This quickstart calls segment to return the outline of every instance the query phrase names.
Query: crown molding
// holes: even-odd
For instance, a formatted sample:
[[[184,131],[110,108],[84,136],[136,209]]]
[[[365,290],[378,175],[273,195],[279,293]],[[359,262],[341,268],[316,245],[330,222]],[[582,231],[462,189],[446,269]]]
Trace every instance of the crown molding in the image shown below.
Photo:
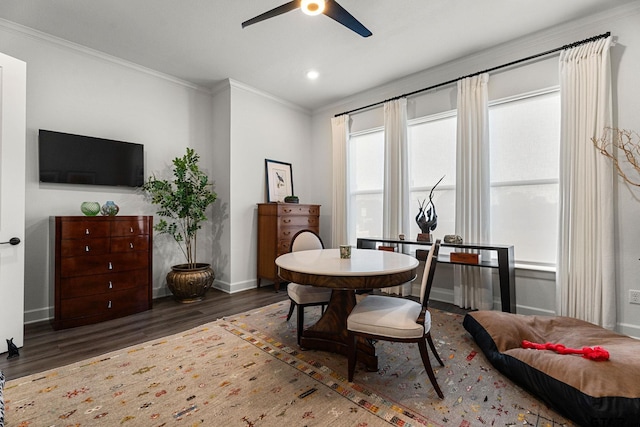
[[[41,42],[50,43],[68,50],[126,68],[185,87],[208,94],[212,94],[210,89],[146,67],[124,59],[96,50],[74,42],[69,41],[35,29],[10,21],[0,18],[0,28],[16,34],[30,38]]]
[[[217,84],[213,87],[211,92],[213,96],[229,88],[233,88],[242,90],[259,96],[281,104],[291,109],[298,111],[307,115],[311,115],[311,110],[300,106],[291,102],[278,97],[270,93],[261,90],[231,78],[228,78]]]

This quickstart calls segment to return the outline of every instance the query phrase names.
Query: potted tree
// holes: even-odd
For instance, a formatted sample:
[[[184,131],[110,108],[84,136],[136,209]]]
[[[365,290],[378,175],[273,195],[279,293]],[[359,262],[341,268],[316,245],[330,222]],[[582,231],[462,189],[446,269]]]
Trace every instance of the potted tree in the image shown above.
[[[186,259],[186,263],[173,266],[171,271],[167,275],[167,285],[177,300],[186,303],[202,300],[214,281],[214,273],[209,263],[197,263],[197,234],[202,222],[207,220],[206,209],[216,200],[217,196],[208,177],[198,166],[199,156],[192,148],[187,148],[184,156],[174,158],[173,163],[173,180],[159,179],[154,175],[150,177],[142,187],[153,204],[158,206],[157,214],[163,218],[154,226],[154,230],[162,234],[168,234],[177,242]]]

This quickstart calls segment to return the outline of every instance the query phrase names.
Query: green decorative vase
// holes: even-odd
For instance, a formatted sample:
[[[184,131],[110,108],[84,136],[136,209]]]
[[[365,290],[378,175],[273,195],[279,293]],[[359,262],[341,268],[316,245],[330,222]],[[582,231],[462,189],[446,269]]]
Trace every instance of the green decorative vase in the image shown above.
[[[82,202],[81,205],[81,211],[84,215],[89,216],[95,216],[99,213],[101,208],[99,203],[97,202]]]

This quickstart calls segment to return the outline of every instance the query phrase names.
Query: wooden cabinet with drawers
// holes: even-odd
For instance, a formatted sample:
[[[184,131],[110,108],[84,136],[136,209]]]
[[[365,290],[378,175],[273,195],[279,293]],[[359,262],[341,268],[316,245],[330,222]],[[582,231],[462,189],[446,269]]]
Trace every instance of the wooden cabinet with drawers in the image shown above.
[[[319,233],[319,223],[320,205],[281,203],[276,202],[258,204],[258,250],[257,283],[259,288],[263,278],[274,282],[275,289],[278,290],[281,280],[278,276],[275,260],[278,256],[289,252],[292,237],[299,231],[306,229]]]
[[[51,258],[50,263],[54,297],[54,329],[67,328],[104,321],[150,309],[152,304],[152,216],[105,216],[97,217],[75,216],[50,217]]]

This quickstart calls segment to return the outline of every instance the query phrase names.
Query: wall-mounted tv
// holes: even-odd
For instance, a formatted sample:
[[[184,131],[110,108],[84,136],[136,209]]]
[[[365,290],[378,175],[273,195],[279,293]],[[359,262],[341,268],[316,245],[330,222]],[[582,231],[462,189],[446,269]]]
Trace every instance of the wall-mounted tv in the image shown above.
[[[71,134],[40,129],[39,134],[39,181],[45,183],[56,183],[119,186],[138,187],[142,186],[144,182],[144,164],[143,145],[139,144]]]

